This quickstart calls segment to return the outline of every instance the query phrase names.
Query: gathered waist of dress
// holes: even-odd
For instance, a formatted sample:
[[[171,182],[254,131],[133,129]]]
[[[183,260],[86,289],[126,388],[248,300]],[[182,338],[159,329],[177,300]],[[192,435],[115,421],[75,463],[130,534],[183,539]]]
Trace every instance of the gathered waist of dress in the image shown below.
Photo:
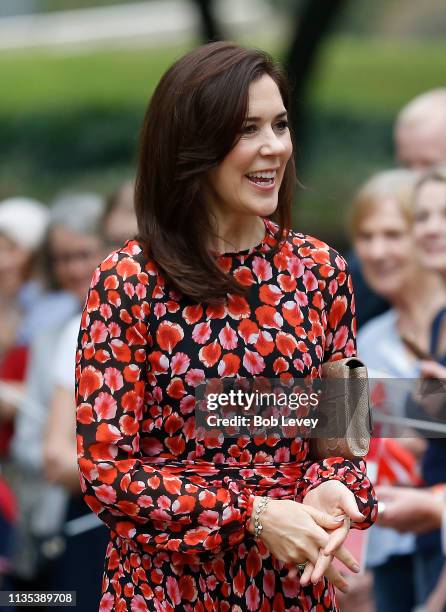
[[[302,478],[307,466],[302,461],[288,462],[253,463],[214,463],[202,461],[173,461],[169,459],[161,462],[158,457],[155,461],[144,459],[144,465],[159,469],[174,475],[182,475],[186,477],[199,476],[210,479],[214,482],[227,480],[241,482],[248,486],[263,487],[267,489],[274,487],[294,486]]]

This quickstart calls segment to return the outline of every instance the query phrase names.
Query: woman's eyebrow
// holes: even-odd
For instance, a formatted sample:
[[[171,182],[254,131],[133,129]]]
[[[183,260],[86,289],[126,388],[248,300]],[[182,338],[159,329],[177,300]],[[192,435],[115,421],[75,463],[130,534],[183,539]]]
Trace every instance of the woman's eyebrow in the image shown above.
[[[245,118],[245,122],[249,122],[249,121],[253,122],[257,122],[262,120],[262,118],[260,117],[250,117],[252,116]],[[279,119],[283,118],[287,116],[287,111],[284,111],[276,115],[274,119]]]

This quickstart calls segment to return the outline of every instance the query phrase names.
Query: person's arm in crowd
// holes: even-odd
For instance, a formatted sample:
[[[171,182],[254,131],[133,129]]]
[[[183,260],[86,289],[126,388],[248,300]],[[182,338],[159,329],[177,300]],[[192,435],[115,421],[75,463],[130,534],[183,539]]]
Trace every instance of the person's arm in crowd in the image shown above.
[[[376,492],[381,506],[379,510],[378,521],[381,526],[393,528],[401,532],[423,533],[441,527],[443,513],[445,506],[444,492],[446,485],[436,485],[430,488],[417,488],[381,485],[376,487]]]
[[[75,403],[73,389],[68,389],[60,385],[56,385],[51,401],[44,441],[43,454],[44,470],[46,478],[50,481],[61,485],[74,492],[80,492],[79,476],[77,462],[75,427]]]

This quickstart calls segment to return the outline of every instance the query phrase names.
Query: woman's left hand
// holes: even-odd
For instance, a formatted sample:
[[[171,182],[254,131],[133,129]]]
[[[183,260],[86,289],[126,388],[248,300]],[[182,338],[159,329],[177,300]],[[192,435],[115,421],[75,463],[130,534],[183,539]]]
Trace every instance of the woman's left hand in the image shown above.
[[[315,565],[308,562],[300,579],[301,584],[306,585],[311,581],[314,584],[320,580],[333,560],[334,554],[338,548],[342,546],[349,532],[351,520],[361,522],[366,518],[359,510],[354,495],[342,482],[335,480],[330,480],[322,483],[307,493],[303,501],[304,504],[310,505],[325,513],[337,516],[345,515],[345,519],[339,528],[332,531],[327,544],[324,549],[320,550],[319,557]]]

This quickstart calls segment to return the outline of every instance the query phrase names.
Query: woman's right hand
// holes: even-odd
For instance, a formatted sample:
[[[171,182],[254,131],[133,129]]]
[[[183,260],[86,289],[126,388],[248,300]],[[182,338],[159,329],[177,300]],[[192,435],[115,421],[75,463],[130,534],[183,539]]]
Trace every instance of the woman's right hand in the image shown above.
[[[343,526],[345,517],[335,517],[320,511],[310,506],[290,500],[275,500],[271,499],[260,515],[262,526],[261,539],[272,554],[280,561],[290,564],[300,564],[309,561],[315,565],[319,556],[323,554],[323,550],[327,544],[329,537],[329,532]],[[332,583],[342,591],[346,591],[347,583],[338,570],[330,565],[324,574]],[[334,555],[354,572],[357,564],[356,560],[344,547],[340,547]],[[253,508],[253,516],[260,498],[255,497]],[[253,530],[253,520],[250,528]]]

